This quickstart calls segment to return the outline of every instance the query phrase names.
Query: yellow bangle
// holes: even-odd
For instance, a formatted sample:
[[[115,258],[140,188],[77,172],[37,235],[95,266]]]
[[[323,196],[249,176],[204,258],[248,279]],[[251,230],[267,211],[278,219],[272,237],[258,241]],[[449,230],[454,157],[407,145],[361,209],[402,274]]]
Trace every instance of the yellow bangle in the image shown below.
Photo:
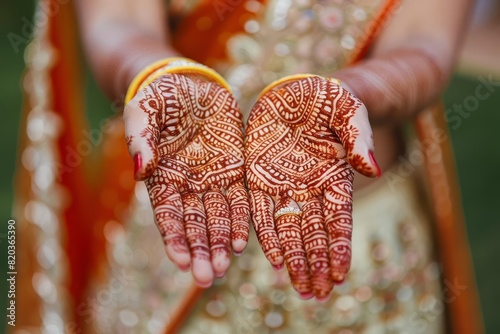
[[[279,85],[289,81],[301,79],[311,77],[317,76],[319,75],[309,74],[294,74],[296,75],[292,75],[284,77],[273,82],[266,87],[262,90],[258,97],[259,99],[270,90]],[[341,81],[340,80],[335,78],[325,77],[325,79],[334,83],[338,85],[340,85]]]
[[[145,87],[162,75],[171,73],[190,74],[200,75],[217,82],[223,87],[230,91],[231,90],[228,84],[221,75],[220,75],[214,70],[191,59],[180,57],[172,57],[157,61],[148,66],[144,69],[134,78],[129,86],[125,99],[125,104],[129,102],[137,93],[137,92]]]

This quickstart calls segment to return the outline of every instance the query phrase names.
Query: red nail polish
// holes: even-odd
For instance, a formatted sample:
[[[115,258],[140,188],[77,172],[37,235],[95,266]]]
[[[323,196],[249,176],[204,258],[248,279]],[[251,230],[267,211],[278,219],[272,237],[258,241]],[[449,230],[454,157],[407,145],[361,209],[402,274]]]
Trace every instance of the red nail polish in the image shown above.
[[[191,266],[191,264],[189,264],[185,266],[178,266],[179,270],[183,271],[184,272],[188,272],[190,270]]]
[[[326,296],[322,297],[316,297],[316,300],[321,303],[325,303],[330,299],[331,295],[331,293],[328,293]]]
[[[214,272],[214,276],[217,278],[221,278],[224,277],[225,273],[226,272]]]
[[[245,251],[239,252],[237,252],[233,250],[233,254],[237,257],[241,256],[244,252]]]
[[[311,292],[307,293],[299,293],[300,298],[306,300],[308,300],[312,298],[313,297],[313,293]]]
[[[208,282],[204,283],[197,281],[196,280],[196,284],[201,288],[205,288],[203,289],[209,288],[212,284],[212,282]]]
[[[369,154],[369,156],[372,163],[373,164],[376,166],[377,170],[377,178],[380,178],[382,174],[382,172],[378,164],[375,159],[373,152],[370,149]]]
[[[272,265],[272,266],[275,271],[279,271],[283,269],[284,265],[285,264],[282,264],[278,265]]]
[[[135,179],[138,179],[140,170],[142,169],[142,158],[140,154],[138,153],[136,153],[134,157],[134,175]]]
[[[332,278],[334,282],[335,285],[339,285],[343,283],[344,283],[345,280],[347,276],[342,274],[334,274]]]

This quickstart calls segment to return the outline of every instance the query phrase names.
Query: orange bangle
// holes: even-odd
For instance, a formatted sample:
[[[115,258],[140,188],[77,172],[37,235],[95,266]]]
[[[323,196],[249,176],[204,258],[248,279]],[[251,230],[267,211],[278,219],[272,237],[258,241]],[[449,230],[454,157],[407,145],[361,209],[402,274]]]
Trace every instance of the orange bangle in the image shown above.
[[[129,102],[137,93],[137,92],[145,87],[162,75],[171,73],[192,74],[203,76],[210,80],[215,81],[228,90],[231,91],[230,87],[223,77],[214,70],[191,59],[180,57],[172,57],[157,61],[148,66],[136,75],[129,86],[125,99],[125,104]]]
[[[284,77],[273,82],[263,89],[259,95],[258,98],[260,98],[266,93],[270,90],[279,85],[289,81],[301,79],[315,76],[319,76],[318,75],[310,74],[294,74],[296,75],[292,75]],[[328,77],[323,78],[327,80],[328,80],[338,85],[340,85],[341,81],[339,79]]]

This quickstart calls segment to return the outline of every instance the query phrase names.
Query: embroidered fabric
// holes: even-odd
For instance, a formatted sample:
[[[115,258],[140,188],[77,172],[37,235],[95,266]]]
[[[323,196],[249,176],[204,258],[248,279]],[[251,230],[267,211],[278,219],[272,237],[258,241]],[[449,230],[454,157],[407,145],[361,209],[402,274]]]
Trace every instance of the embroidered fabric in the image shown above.
[[[345,283],[334,288],[333,295],[327,303],[321,304],[314,301],[301,301],[291,287],[286,271],[274,272],[265,258],[252,234],[248,248],[241,257],[235,258],[225,278],[218,279],[213,287],[206,291],[185,324],[182,333],[386,333],[442,333],[444,308],[440,295],[440,269],[434,258],[429,220],[425,208],[420,205],[417,176],[410,176],[399,183],[396,189],[382,179],[355,196],[353,218],[354,223],[352,269]],[[245,32],[232,36],[227,44],[229,60],[214,66],[228,81],[246,117],[261,90],[274,80],[297,73],[312,73],[327,76],[347,64],[358,40],[364,36],[364,28],[385,1],[328,1],[315,4],[302,0],[272,0],[264,7],[256,1],[249,1],[246,5],[260,14],[245,23]],[[157,333],[162,330],[192,282],[191,274],[178,271],[165,257],[161,239],[155,227],[145,188],[138,184],[132,219],[123,227],[110,221],[108,228],[110,247],[111,273],[122,272],[130,279],[96,314],[98,320],[95,325],[99,332]]]
[[[384,178],[355,195],[353,217],[354,225],[352,245],[353,255],[351,270],[345,283],[335,287],[329,301],[324,304],[312,300],[302,301],[292,288],[286,270],[275,272],[263,255],[253,234],[243,255],[234,259],[227,274],[204,293],[186,322],[181,333],[417,333],[443,333],[444,305],[440,292],[440,268],[434,257],[428,215],[421,205],[417,173],[398,181],[397,189]],[[110,282],[97,290],[110,292],[109,302],[95,304],[96,332],[158,333],[162,330],[192,282],[191,274],[179,271],[164,255],[163,243],[154,224],[145,187],[140,183],[136,189],[136,198],[133,205],[134,215],[124,227],[115,222],[108,223],[106,236],[111,244],[109,256],[112,262]]]

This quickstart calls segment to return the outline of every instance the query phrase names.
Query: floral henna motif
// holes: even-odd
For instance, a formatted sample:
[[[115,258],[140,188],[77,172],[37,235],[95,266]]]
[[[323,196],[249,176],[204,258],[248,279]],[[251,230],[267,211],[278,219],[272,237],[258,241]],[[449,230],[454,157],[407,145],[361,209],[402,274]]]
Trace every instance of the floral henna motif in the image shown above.
[[[237,246],[236,251],[242,252],[248,240],[249,208],[247,194],[243,184],[244,170],[242,120],[240,111],[230,92],[216,83],[199,77],[176,74],[169,74],[160,77],[138,93],[125,108],[124,116],[129,150],[132,156],[140,155],[144,166],[136,178],[145,180],[156,216],[156,222],[164,238],[168,255],[180,268],[187,269],[192,264],[194,277],[203,286],[210,285],[214,274],[220,276],[224,274],[229,263],[230,242]]]
[[[311,293],[319,299],[328,298],[334,282],[343,282],[348,271],[351,257],[350,242],[352,226],[352,194],[353,168],[372,177],[377,169],[370,160],[371,132],[364,107],[357,98],[332,81],[316,76],[311,76],[295,80],[287,81],[264,94],[253,108],[248,122],[246,144],[246,172],[248,187],[250,192],[252,217],[256,232],[264,252],[273,265],[280,265],[279,260],[282,256],[286,262],[294,288],[304,296]],[[296,212],[300,207],[302,214],[269,216],[275,206],[274,212]],[[280,211],[281,208],[291,208],[286,211]]]

